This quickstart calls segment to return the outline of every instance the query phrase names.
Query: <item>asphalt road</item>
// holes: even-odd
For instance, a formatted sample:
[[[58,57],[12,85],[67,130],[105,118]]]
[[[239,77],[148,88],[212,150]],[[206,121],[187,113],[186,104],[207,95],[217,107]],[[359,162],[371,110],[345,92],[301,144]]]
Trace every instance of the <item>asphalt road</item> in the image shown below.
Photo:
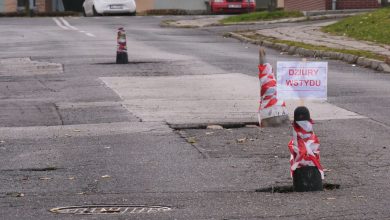
[[[224,32],[244,28],[266,28],[270,26],[230,27],[211,27],[200,29],[175,29],[158,27],[163,19],[179,19],[175,17],[104,17],[88,18],[71,17],[67,18],[0,18],[0,216],[0,219],[11,219],[389,219],[389,174],[390,88],[390,75],[354,66],[338,61],[329,61],[328,96],[331,104],[363,116],[359,119],[334,119],[319,121],[314,128],[321,140],[323,166],[328,169],[325,181],[330,184],[340,184],[340,189],[314,193],[256,193],[255,189],[291,185],[289,177],[287,144],[291,128],[274,128],[270,129],[244,128],[209,131],[201,129],[175,130],[159,119],[147,120],[131,109],[147,108],[138,103],[125,103],[120,82],[110,87],[105,79],[122,79],[131,92],[132,83],[137,87],[137,81],[125,81],[133,77],[150,78],[164,76],[177,77],[199,75],[216,75],[236,73],[257,77],[257,46],[241,43],[236,40],[222,37]],[[100,215],[52,214],[49,210],[56,207],[90,205],[139,205],[121,212],[100,210]],[[122,25],[127,31],[130,65],[115,65],[116,29]],[[284,55],[269,48],[267,56],[272,65],[279,60],[298,60],[302,58]],[[137,94],[136,100],[144,100],[143,94]],[[158,205],[166,208],[142,209]],[[283,26],[290,26],[295,24],[277,24]]]

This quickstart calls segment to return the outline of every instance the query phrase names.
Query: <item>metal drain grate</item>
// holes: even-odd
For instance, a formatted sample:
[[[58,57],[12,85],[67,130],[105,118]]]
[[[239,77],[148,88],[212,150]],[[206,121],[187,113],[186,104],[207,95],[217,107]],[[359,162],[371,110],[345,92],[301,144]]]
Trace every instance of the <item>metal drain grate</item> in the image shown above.
[[[144,213],[146,214],[167,212],[173,209],[169,207],[159,206],[133,205],[86,205],[84,206],[77,206],[59,207],[51,209],[50,212],[58,214],[79,214],[83,215],[102,214],[100,215],[107,214],[114,214],[118,215],[129,214],[140,214]]]

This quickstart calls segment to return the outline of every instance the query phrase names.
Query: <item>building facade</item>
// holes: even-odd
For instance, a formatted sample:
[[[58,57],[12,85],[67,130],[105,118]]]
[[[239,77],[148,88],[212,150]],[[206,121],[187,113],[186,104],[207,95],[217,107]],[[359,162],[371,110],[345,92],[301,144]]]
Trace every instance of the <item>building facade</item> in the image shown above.
[[[29,0],[30,2],[30,8],[36,12],[49,12],[60,11],[64,11],[64,6],[62,0]],[[0,0],[0,13],[12,13],[22,11],[25,9],[26,0]]]
[[[140,12],[150,10],[178,9],[193,11],[203,11],[207,10],[207,8],[208,0],[136,0],[137,7],[137,11]],[[269,6],[268,5],[271,0],[256,0],[256,5],[258,9],[265,9]],[[279,8],[283,8],[284,6],[284,1],[282,0],[276,0],[277,6]]]
[[[291,10],[289,11],[296,10],[300,11],[321,10],[332,10],[332,6],[333,0],[284,0],[284,6],[286,10]],[[336,10],[353,9],[364,9],[377,8],[381,7],[381,4],[383,4],[383,0],[336,0],[335,2]]]
[[[150,10],[155,10],[174,9],[178,9],[194,11],[206,10],[206,5],[205,0],[136,0],[137,7],[137,11],[140,12]]]

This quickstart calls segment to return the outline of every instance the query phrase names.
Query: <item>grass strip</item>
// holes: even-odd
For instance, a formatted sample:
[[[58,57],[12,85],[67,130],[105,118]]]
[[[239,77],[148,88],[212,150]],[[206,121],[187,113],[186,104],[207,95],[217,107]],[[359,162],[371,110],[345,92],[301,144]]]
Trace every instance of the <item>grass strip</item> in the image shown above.
[[[275,39],[275,38],[268,37],[252,32],[240,32],[238,33],[248,38],[259,41],[265,40],[269,41],[273,43],[278,43],[285,44],[289,46],[292,46],[306,49],[310,50],[314,50],[325,51],[342,53],[347,54],[355,55],[359,57],[365,57],[371,59],[379,60],[382,61],[386,61],[386,56],[374,53],[370,51],[362,50],[354,50],[335,48],[323,46],[309,44],[300,42],[284,40]]]
[[[347,36],[355,39],[368,41],[390,45],[390,7],[386,7],[375,11],[346,18],[336,23],[322,28],[322,31],[333,34],[338,35]]]
[[[270,12],[266,11],[256,12],[251,13],[232,16],[220,20],[220,23],[224,24],[228,23],[247,22],[254,21],[271,20],[285,18],[302,17],[304,16],[302,12],[294,11],[286,11],[278,10]]]

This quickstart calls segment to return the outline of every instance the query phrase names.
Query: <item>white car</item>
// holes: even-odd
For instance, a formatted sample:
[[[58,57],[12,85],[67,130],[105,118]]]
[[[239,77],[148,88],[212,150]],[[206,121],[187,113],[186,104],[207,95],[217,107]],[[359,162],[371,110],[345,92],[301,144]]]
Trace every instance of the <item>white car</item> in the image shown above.
[[[136,4],[134,0],[85,0],[83,4],[83,10],[84,16],[94,16],[108,14],[124,14],[135,15],[136,13]]]

